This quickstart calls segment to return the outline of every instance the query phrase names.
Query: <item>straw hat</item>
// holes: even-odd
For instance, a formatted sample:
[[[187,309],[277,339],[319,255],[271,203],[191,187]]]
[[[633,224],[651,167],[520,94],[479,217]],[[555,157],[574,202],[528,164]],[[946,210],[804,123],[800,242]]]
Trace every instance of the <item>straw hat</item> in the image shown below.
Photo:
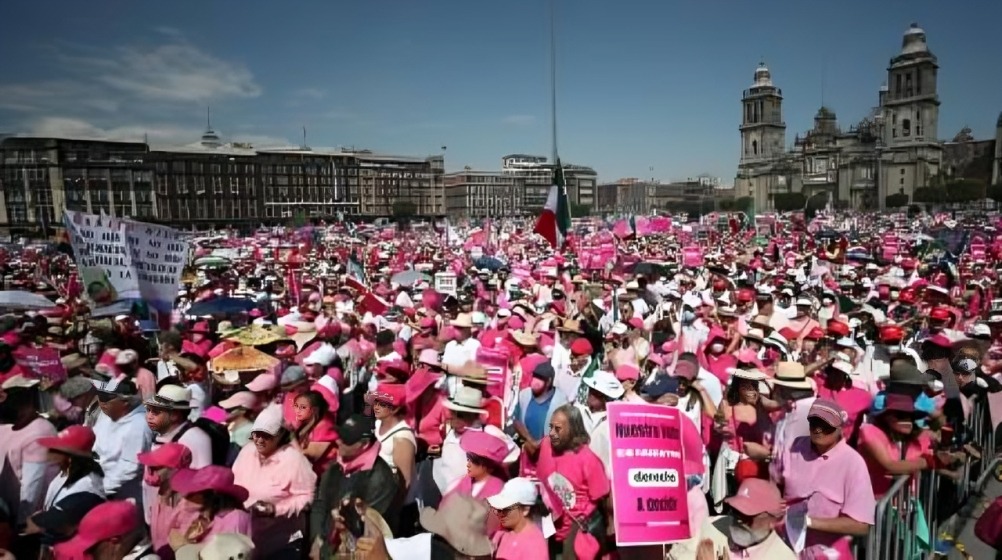
[[[212,369],[217,372],[228,371],[244,371],[267,370],[273,367],[278,363],[277,359],[250,346],[242,346],[232,349],[218,356],[211,361]]]
[[[222,337],[245,346],[260,346],[283,340],[288,338],[284,330],[280,327],[252,324],[250,326],[230,332]]]
[[[484,396],[482,390],[467,386],[462,386],[458,388],[455,396],[443,402],[443,406],[450,410],[462,412],[481,413],[487,412],[483,407],[483,400]]]
[[[519,344],[525,346],[535,346],[538,341],[538,335],[531,333],[527,333],[521,330],[515,330],[510,332],[511,337]]]

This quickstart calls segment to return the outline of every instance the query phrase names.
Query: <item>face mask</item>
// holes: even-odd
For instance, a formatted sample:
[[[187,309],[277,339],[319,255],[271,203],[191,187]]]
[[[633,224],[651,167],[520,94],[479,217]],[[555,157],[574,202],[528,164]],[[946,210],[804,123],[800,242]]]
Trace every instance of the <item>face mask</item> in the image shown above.
[[[530,383],[530,387],[533,393],[539,393],[543,391],[547,383],[544,380],[533,377]]]
[[[163,478],[160,473],[158,469],[155,471],[147,467],[144,472],[143,479],[146,484],[152,487],[158,487],[163,483]]]
[[[695,312],[687,310],[683,312],[681,320],[683,324],[690,324],[695,321],[696,317]]]
[[[760,534],[753,531],[749,528],[732,520],[729,530],[730,540],[736,545],[741,548],[748,548],[757,544],[763,541],[769,536],[769,532],[764,532],[765,534]]]
[[[719,354],[723,352],[724,348],[724,344],[720,343],[714,343],[709,346],[709,351],[714,354]]]

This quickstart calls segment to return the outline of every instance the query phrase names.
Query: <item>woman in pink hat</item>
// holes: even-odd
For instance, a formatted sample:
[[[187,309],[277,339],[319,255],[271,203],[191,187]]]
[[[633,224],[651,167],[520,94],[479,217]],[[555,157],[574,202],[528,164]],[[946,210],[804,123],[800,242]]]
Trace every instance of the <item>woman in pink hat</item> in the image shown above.
[[[227,533],[237,533],[252,537],[252,517],[243,504],[248,498],[247,488],[235,484],[233,472],[225,467],[211,465],[200,469],[181,469],[174,474],[170,481],[171,489],[197,508],[198,516],[186,527],[178,527],[170,532],[170,546],[175,551],[184,545],[205,542],[213,535]]]
[[[443,497],[443,501],[452,495],[461,495],[483,500],[500,493],[503,489],[506,476],[502,464],[508,453],[506,442],[499,438],[483,431],[472,430],[464,433],[460,439],[460,448],[467,453],[467,476],[463,478]]]
[[[92,451],[96,436],[91,428],[82,426],[70,426],[56,436],[39,438],[36,443],[47,449],[50,462],[58,466],[59,472],[49,485],[43,504],[42,511],[51,509],[61,500],[71,495],[82,493],[91,493],[104,499],[105,495],[102,469],[93,457]],[[39,532],[38,528],[29,517],[25,533],[32,534]]]
[[[157,490],[151,509],[150,518],[150,534],[154,549],[168,554],[171,550],[170,536],[173,531],[188,527],[198,515],[198,506],[184,500],[170,487],[170,479],[178,470],[187,468],[191,465],[192,457],[191,451],[182,443],[168,442],[149,452],[140,453],[137,458],[139,463],[146,467],[143,478],[145,483]]]
[[[380,455],[394,471],[401,476],[405,488],[409,488],[414,475],[417,445],[413,430],[405,422],[406,410],[406,390],[404,385],[392,383],[380,383],[376,390],[367,394],[365,400],[372,408],[375,419],[375,434],[380,444]]]

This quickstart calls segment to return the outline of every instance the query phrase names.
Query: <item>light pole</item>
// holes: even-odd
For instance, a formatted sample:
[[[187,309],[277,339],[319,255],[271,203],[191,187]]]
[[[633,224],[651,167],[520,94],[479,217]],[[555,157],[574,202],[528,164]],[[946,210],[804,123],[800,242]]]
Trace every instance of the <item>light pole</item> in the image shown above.
[[[874,119],[877,126],[877,132],[875,140],[876,167],[875,171],[876,175],[874,179],[876,188],[877,204],[880,213],[883,214],[886,210],[886,198],[882,191],[886,189],[882,177],[882,153],[883,149],[884,119],[882,115],[879,115]]]

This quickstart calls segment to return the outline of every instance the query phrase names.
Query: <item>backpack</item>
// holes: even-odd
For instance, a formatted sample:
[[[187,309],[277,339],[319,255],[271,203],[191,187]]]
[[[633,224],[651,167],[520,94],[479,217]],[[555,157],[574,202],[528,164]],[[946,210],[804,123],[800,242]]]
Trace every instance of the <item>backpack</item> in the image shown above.
[[[190,429],[197,428],[204,432],[210,439],[211,444],[212,464],[220,466],[229,466],[229,458],[231,445],[229,432],[224,425],[215,422],[203,417],[201,417],[193,422],[187,421],[171,441],[176,442]]]
[[[993,548],[998,549],[1002,546],[1002,496],[995,499],[983,513],[977,521],[974,530],[975,536]]]

